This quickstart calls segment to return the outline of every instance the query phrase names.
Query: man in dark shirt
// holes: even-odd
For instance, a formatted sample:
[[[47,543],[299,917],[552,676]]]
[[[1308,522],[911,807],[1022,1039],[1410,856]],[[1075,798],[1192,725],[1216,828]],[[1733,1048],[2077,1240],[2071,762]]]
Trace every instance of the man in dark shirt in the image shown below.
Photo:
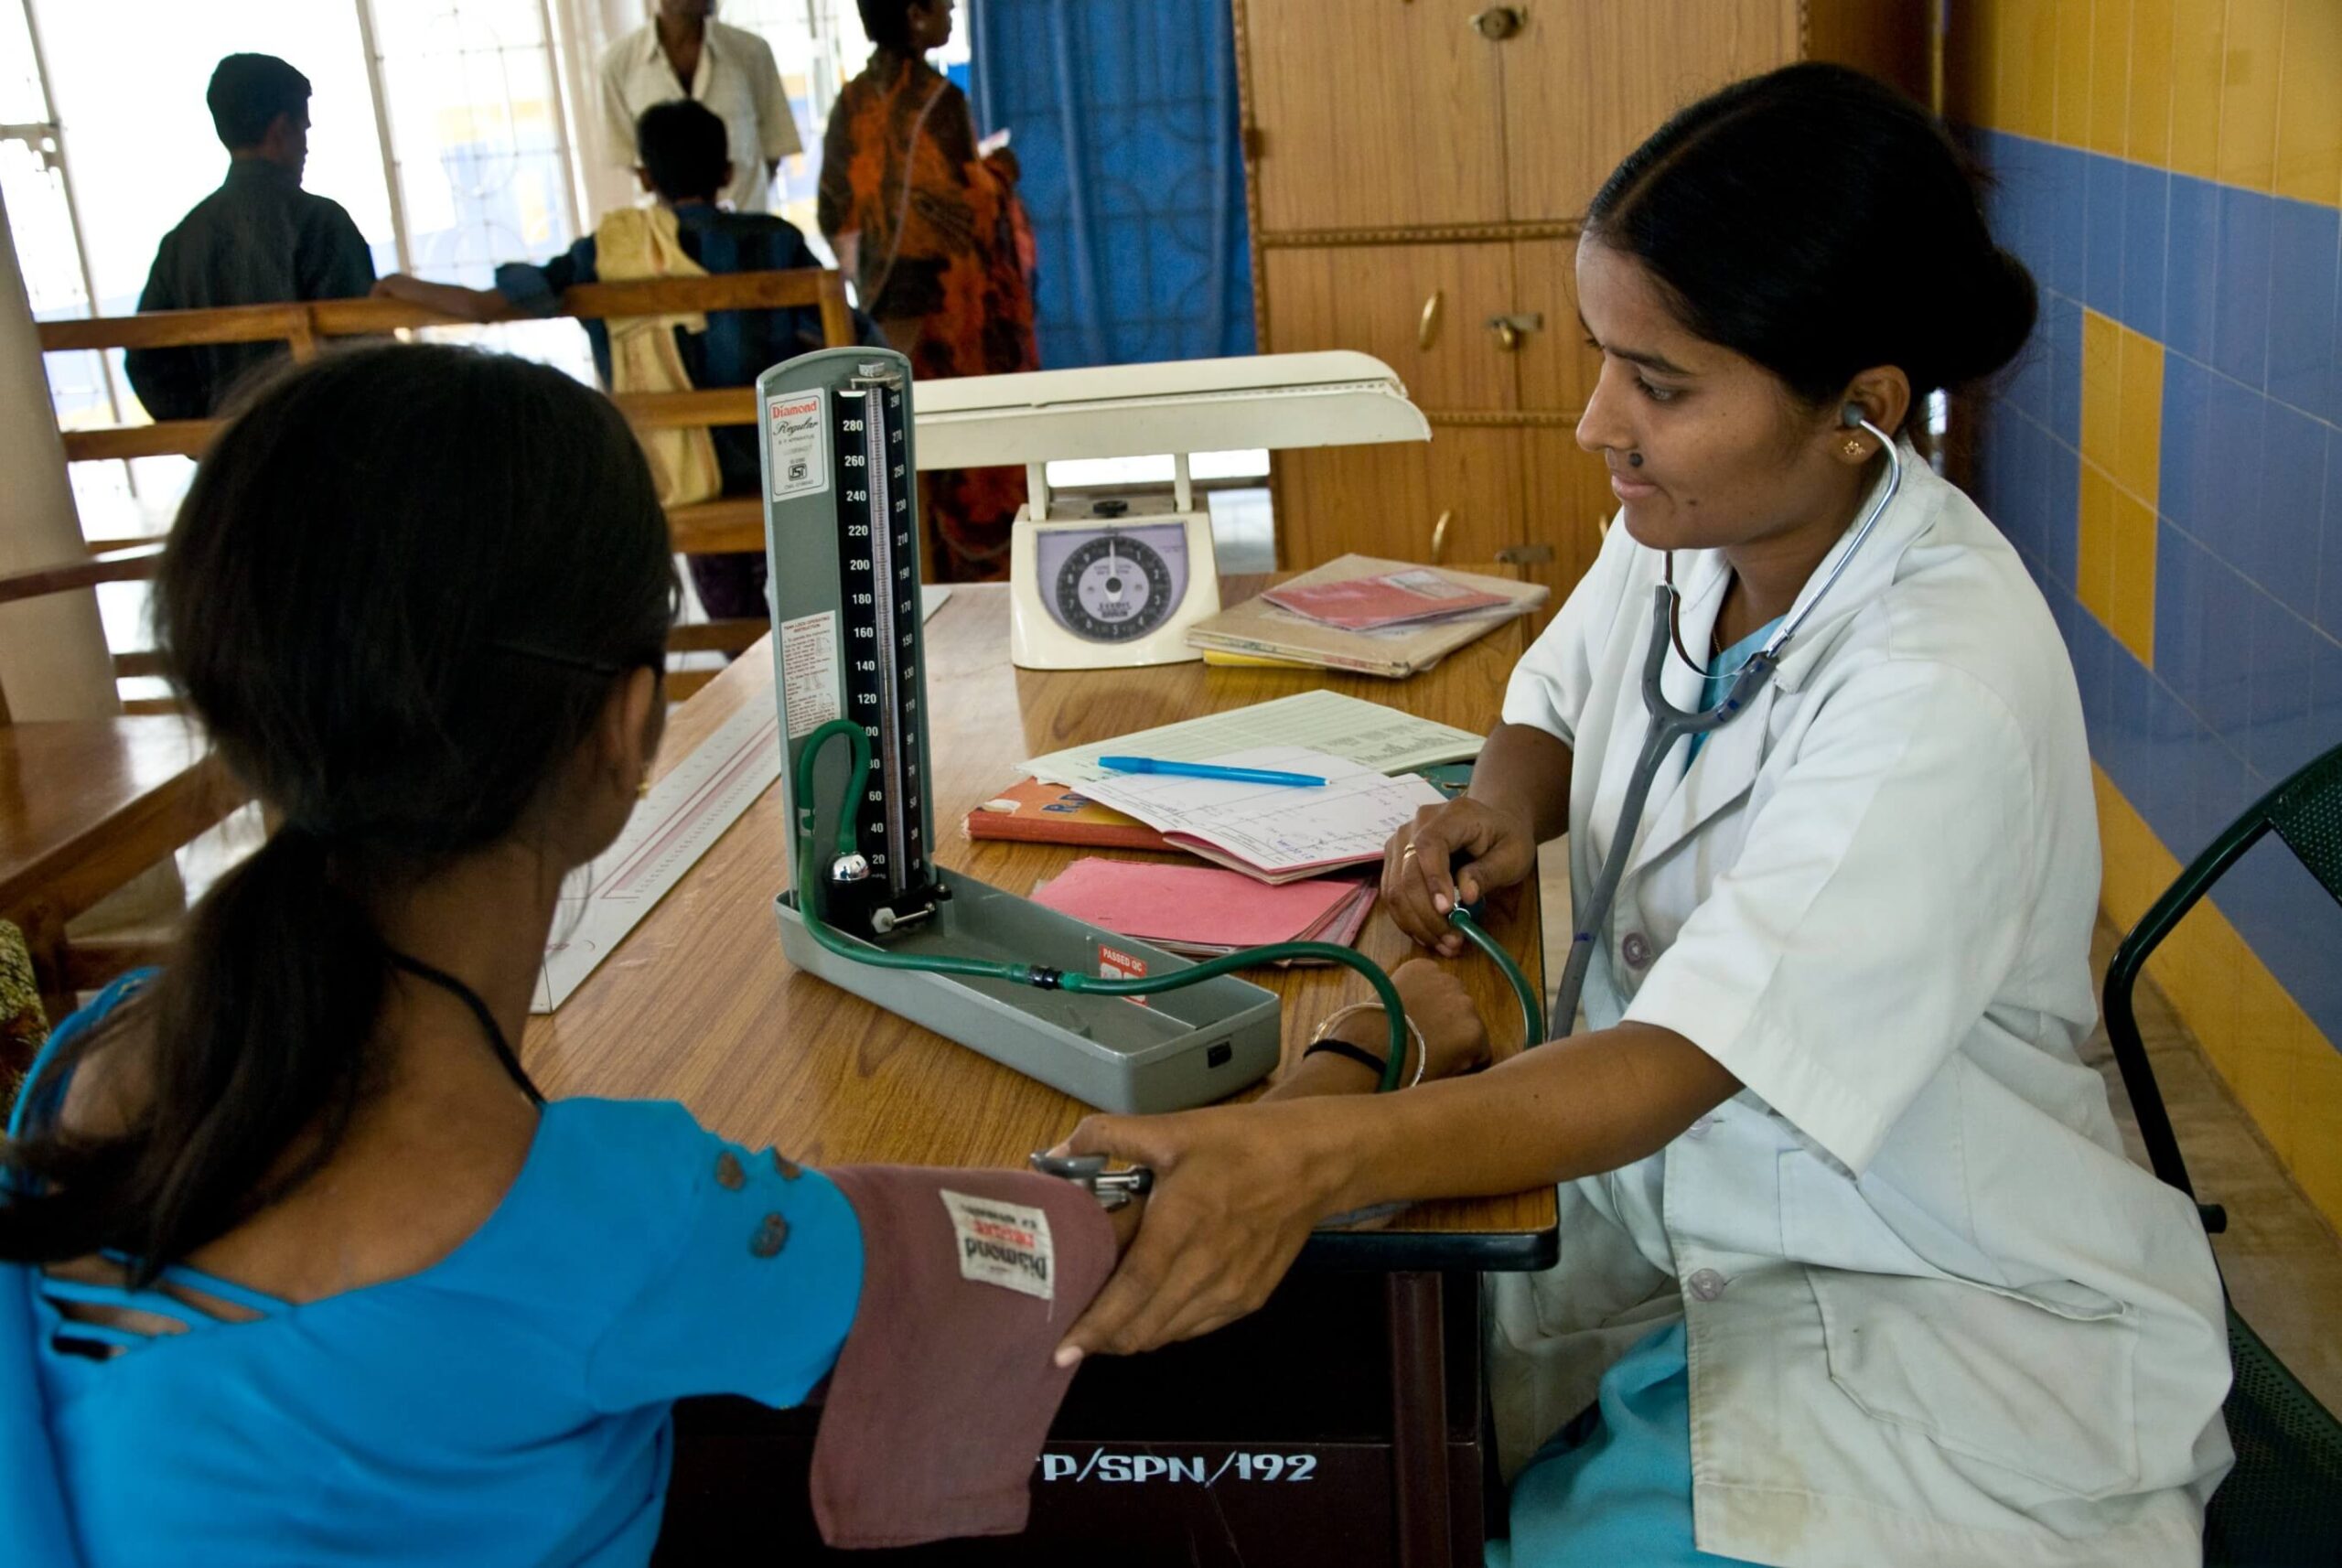
[[[678,238],[684,252],[708,274],[820,268],[797,227],[775,216],[724,210],[714,204],[732,174],[723,120],[696,101],[676,100],[647,109],[637,122],[638,175],[643,186],[675,213]],[[810,307],[708,312],[704,332],[674,328],[679,357],[694,388],[750,386],[763,371],[824,343],[819,312]],[[507,263],[497,268],[495,289],[478,290],[397,274],[382,278],[374,292],[473,320],[488,321],[517,311],[545,316],[556,314],[564,289],[598,281],[596,241],[589,236],[543,264]],[[702,605],[713,619],[765,617],[766,557],[760,552],[690,556],[689,565]],[[757,425],[715,426],[710,432],[726,495],[757,495],[761,480]],[[604,386],[611,380],[609,334],[603,321],[583,321]],[[863,343],[884,345],[878,328],[857,311],[857,329]]]
[[[218,134],[232,157],[224,185],[199,202],[163,241],[137,306],[141,312],[363,296],[374,280],[373,264],[364,239],[341,205],[302,190],[311,83],[295,68],[270,55],[239,54],[220,61],[206,95]],[[279,341],[131,350],[125,355],[128,379],[150,414],[156,420],[209,418],[240,378],[287,350]]]

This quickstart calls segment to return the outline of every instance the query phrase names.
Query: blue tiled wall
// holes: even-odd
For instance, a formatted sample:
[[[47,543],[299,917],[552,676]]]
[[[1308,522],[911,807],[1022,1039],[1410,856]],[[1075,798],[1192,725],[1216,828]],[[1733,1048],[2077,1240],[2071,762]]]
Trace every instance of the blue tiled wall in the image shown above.
[[[2095,758],[2183,864],[2278,779],[2342,738],[2342,232],[2335,208],[2279,199],[2030,138],[1980,130],[1971,143],[1997,181],[1989,207],[1996,234],[2025,259],[2041,287],[2041,319],[2032,345],[1985,411],[1976,481],[1980,501],[2016,543],[2056,611],[2075,660]],[[2152,669],[2118,640],[2076,598],[2083,312],[2086,306],[2165,345]],[[2214,900],[2329,1039],[2342,1042],[2342,912],[2280,845],[2264,843],[2231,874]]]

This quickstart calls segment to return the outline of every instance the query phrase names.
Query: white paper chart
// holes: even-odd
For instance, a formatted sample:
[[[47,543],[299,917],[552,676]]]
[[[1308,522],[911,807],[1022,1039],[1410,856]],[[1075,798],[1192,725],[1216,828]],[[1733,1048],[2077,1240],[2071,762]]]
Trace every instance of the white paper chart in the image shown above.
[[[1225,852],[1258,875],[1295,873],[1348,861],[1379,860],[1388,838],[1423,806],[1438,804],[1445,797],[1426,780],[1413,774],[1389,778],[1368,766],[1299,746],[1270,746],[1209,757],[1218,766],[1290,772],[1326,779],[1323,787],[1300,788],[1163,775],[1121,774],[1081,785],[1082,794],[1171,835],[1183,835]]]
[[[1342,693],[1319,689],[1060,751],[1025,761],[1023,768],[1041,781],[1080,787],[1113,777],[1095,761],[1102,754],[1139,755],[1165,760],[1197,761],[1263,746],[1296,746],[1325,753],[1389,774],[1476,757],[1483,744],[1483,736]]]
[[[589,866],[572,877],[555,916],[532,1012],[548,1014],[557,1008],[779,774],[777,711],[759,705],[736,714],[664,776],[637,808],[619,839]]]

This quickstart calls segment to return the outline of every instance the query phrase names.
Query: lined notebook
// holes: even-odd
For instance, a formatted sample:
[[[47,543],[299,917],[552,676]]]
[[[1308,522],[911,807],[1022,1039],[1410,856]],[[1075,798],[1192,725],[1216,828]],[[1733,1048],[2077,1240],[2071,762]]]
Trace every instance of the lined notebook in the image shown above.
[[[1376,897],[1374,884],[1356,878],[1327,878],[1269,887],[1240,874],[1209,866],[1084,858],[1035,891],[1035,900],[1047,908],[1188,957],[1212,957],[1235,950],[1300,940],[1353,943]]]

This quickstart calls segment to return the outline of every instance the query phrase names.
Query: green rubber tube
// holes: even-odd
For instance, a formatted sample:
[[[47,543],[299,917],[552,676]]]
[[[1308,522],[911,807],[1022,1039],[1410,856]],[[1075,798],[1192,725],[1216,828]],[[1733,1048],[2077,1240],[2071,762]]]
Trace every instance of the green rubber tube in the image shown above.
[[[824,723],[811,734],[800,749],[793,782],[799,911],[809,932],[821,946],[842,958],[875,967],[975,978],[1105,996],[1140,996],[1176,990],[1248,967],[1286,960],[1313,960],[1343,965],[1359,973],[1374,991],[1389,1024],[1389,1043],[1377,1092],[1399,1089],[1406,1054],[1407,1026],[1401,1000],[1387,972],[1361,953],[1338,944],[1306,941],[1279,943],[1230,953],[1160,976],[1119,980],[994,961],[895,953],[848,938],[819,917],[812,778],[816,758],[830,741],[843,736],[851,743],[852,768],[845,800],[860,800],[865,792],[871,762],[868,736],[861,725],[841,718]],[[1498,963],[1521,1004],[1528,1044],[1542,1043],[1542,1015],[1534,993],[1509,954],[1459,908],[1450,917],[1471,941]],[[858,854],[858,843],[851,811],[840,817],[834,845],[838,856]]]

